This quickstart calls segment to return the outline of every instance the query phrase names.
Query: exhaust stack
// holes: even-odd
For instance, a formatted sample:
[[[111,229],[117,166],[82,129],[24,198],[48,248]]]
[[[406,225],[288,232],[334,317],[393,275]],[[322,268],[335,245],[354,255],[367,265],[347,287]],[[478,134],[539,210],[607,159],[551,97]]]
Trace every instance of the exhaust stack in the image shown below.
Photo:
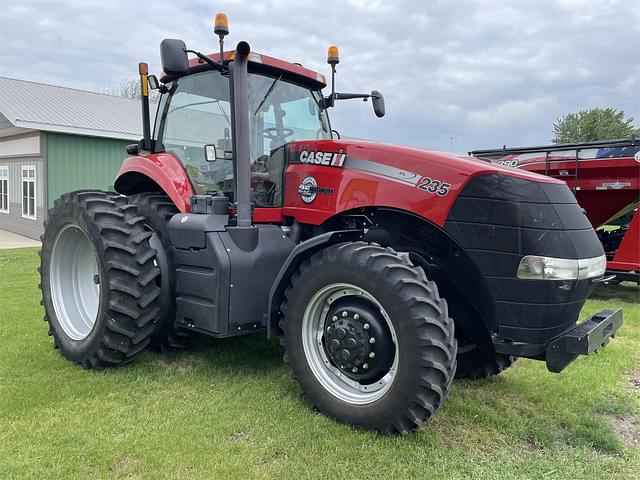
[[[250,176],[250,153],[248,89],[248,57],[251,49],[247,42],[241,41],[236,48],[234,61],[229,64],[230,69],[233,100],[232,105],[232,131],[236,185],[237,227],[250,227],[252,222],[250,193],[251,189]]]

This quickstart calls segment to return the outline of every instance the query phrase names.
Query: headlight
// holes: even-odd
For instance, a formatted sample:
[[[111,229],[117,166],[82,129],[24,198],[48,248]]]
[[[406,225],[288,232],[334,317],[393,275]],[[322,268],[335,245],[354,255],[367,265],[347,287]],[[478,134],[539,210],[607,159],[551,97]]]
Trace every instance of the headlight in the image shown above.
[[[522,258],[517,271],[517,277],[521,279],[538,280],[566,280],[587,279],[602,276],[606,270],[606,255],[587,259],[565,259],[530,255]]]
[[[578,259],[578,266],[579,270],[578,275],[578,279],[583,279],[590,278],[599,277],[605,274],[606,270],[607,263],[606,256],[602,255],[603,256],[587,259]]]

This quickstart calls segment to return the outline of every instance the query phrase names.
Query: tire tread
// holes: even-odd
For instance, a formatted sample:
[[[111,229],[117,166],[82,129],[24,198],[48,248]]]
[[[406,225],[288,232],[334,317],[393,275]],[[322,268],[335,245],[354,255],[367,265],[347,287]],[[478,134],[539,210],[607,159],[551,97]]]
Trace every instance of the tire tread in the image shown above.
[[[283,360],[289,369],[291,378],[298,380],[298,364],[306,359],[294,359],[287,338],[287,323],[301,320],[290,318],[292,306],[306,285],[302,280],[312,274],[315,268],[329,268],[337,263],[358,266],[377,278],[385,278],[397,294],[398,300],[411,305],[407,309],[410,314],[406,321],[412,322],[418,344],[421,368],[418,379],[412,387],[412,395],[404,401],[405,408],[390,411],[363,427],[372,428],[386,434],[405,434],[420,427],[424,422],[430,419],[446,399],[455,375],[456,365],[457,343],[455,339],[453,322],[448,316],[448,307],[446,301],[439,297],[435,283],[428,280],[423,270],[413,265],[408,255],[389,248],[363,242],[354,242],[330,246],[316,253],[301,263],[297,272],[291,277],[280,308],[281,315],[279,323],[280,328],[285,334],[280,340],[285,349]],[[300,396],[314,409],[318,409],[318,402],[314,401],[312,393],[303,388],[303,383],[299,382]],[[339,418],[347,421],[351,419]]]
[[[56,323],[52,321],[51,312],[47,305],[52,305],[49,291],[42,290],[42,302],[45,307],[44,321],[49,325],[49,333],[53,338],[54,346],[59,347],[62,355],[86,368],[104,368],[120,365],[131,361],[145,349],[140,347],[148,344],[152,329],[138,324],[138,319],[144,315],[147,324],[158,321],[159,311],[155,305],[157,294],[155,285],[141,283],[140,279],[157,275],[157,268],[153,262],[153,251],[145,241],[137,241],[145,231],[139,222],[130,222],[136,215],[136,208],[128,203],[126,198],[116,193],[93,190],[64,193],[49,211],[42,239],[40,275],[42,285],[49,285],[45,278],[48,273],[56,227],[60,228],[60,218],[71,211],[75,215],[86,215],[96,227],[96,234],[89,234],[102,267],[103,285],[108,286],[107,301],[98,314],[104,321],[98,318],[95,328],[103,328],[99,334],[100,340],[95,347],[88,347],[73,351],[65,347],[62,337],[65,333],[58,330]]]

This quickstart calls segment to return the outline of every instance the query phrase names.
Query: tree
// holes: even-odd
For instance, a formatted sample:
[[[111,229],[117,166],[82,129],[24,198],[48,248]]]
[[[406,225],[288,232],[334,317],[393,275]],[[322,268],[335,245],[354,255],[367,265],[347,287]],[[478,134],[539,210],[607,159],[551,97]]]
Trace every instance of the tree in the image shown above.
[[[602,140],[625,138],[635,135],[640,136],[640,129],[636,129],[633,125],[633,118],[625,119],[624,111],[611,108],[594,108],[589,110],[585,110],[565,115],[557,119],[553,126],[554,136],[552,142],[556,144],[569,143],[577,143]]]
[[[139,100],[141,96],[141,87],[139,79],[123,79],[118,87],[112,87],[104,89],[103,92],[107,94],[137,100]],[[160,93],[156,90],[149,90],[149,97],[150,101],[156,103],[159,101]]]

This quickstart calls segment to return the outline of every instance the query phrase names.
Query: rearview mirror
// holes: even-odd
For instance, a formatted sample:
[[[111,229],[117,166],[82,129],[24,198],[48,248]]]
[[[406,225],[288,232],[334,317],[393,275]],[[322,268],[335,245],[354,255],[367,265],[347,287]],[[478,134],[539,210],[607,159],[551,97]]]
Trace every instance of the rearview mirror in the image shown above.
[[[168,75],[180,75],[188,72],[189,66],[185,43],[181,40],[177,39],[164,39],[160,45],[161,62],[164,73]]]
[[[211,144],[204,146],[205,154],[205,158],[207,162],[213,162],[217,161],[217,155],[216,146]]]
[[[155,75],[149,75],[148,78],[148,84],[150,89],[153,90],[158,90],[160,87],[159,81]]]
[[[382,94],[377,90],[373,90],[371,93],[372,104],[374,111],[375,115],[379,118],[383,117],[385,114],[385,107],[384,98]]]

